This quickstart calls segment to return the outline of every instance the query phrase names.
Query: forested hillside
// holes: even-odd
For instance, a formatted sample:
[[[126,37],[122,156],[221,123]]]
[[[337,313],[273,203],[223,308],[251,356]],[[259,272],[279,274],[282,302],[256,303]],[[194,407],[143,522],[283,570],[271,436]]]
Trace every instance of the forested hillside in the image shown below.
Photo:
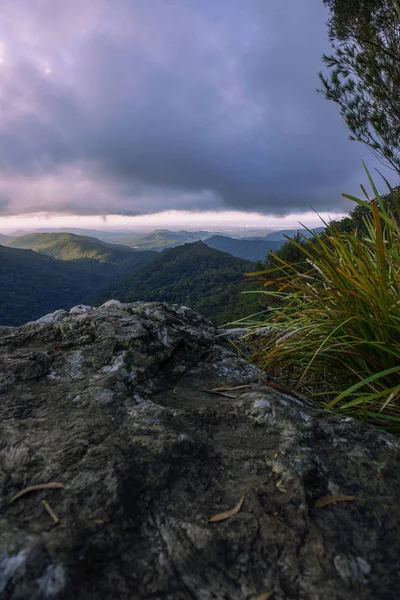
[[[254,270],[254,263],[250,262],[210,248],[202,242],[197,242],[162,251],[150,264],[143,267],[117,285],[108,286],[96,299],[100,302],[112,297],[127,302],[140,300],[151,301],[163,301],[187,305],[202,313],[219,325],[261,310],[257,294],[241,294],[241,292],[258,288],[257,284],[243,282],[243,273]]]
[[[62,262],[29,250],[22,250],[0,246],[0,325],[19,325],[61,308],[68,308],[83,301],[86,296],[93,294],[99,285],[99,279],[97,275],[81,265],[69,262]]]
[[[126,275],[151,260],[158,253],[151,251],[138,251],[126,246],[108,243],[92,237],[78,235],[70,233],[56,232],[58,233],[33,233],[14,238],[5,244],[9,247],[32,250],[59,260],[77,262],[102,278],[104,283],[110,278],[114,279]]]

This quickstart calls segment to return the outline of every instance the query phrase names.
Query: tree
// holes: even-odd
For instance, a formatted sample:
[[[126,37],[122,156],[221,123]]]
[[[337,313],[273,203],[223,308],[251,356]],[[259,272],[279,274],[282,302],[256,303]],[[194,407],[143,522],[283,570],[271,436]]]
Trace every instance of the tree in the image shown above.
[[[328,23],[329,37],[332,43],[333,52],[330,56],[324,55],[323,60],[330,71],[329,75],[319,74],[323,87],[320,91],[326,98],[335,102],[339,105],[340,112],[352,134],[349,138],[365,143],[382,162],[400,173],[400,0],[323,0],[330,12]]]

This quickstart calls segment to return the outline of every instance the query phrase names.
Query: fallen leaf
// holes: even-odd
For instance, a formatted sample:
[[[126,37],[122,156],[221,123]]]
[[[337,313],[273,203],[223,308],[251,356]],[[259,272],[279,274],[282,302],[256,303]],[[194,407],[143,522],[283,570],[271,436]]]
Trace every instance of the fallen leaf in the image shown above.
[[[60,520],[53,510],[49,504],[46,500],[42,500],[41,502],[44,507],[52,519],[55,524],[57,524],[61,521]]]
[[[220,391],[208,390],[204,389],[202,390],[198,390],[200,391],[213,394],[220,395],[231,399],[235,399],[238,397],[235,395],[229,394],[225,392]]]
[[[339,502],[348,502],[356,500],[356,496],[342,495],[332,495],[328,496],[325,496],[320,498],[315,501],[315,506],[316,508],[320,508]]]
[[[272,596],[273,595],[273,591],[268,591],[270,592],[266,592],[257,597],[257,600],[269,600]]]
[[[35,491],[46,489],[59,489],[64,488],[64,485],[60,483],[54,482],[49,482],[51,483],[43,484],[39,484],[28,487],[19,492],[14,496],[13,496],[9,502],[9,504],[13,503],[14,501],[28,493]]]
[[[216,522],[220,521],[225,520],[237,514],[240,510],[242,506],[244,500],[244,496],[242,496],[239,501],[237,505],[232,509],[224,512],[219,513],[213,516],[208,519],[209,522]]]
[[[238,385],[240,386],[228,387],[224,387],[214,388],[210,391],[214,392],[231,391],[247,388],[251,388],[253,386],[249,385]]]

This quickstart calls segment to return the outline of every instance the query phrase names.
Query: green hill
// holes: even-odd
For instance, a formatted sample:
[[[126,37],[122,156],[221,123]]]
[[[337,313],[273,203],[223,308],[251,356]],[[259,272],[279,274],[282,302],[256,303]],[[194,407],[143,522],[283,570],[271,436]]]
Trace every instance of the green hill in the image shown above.
[[[93,294],[99,287],[99,277],[80,264],[59,261],[29,250],[22,250],[0,246],[0,325],[19,325],[35,319],[61,308],[67,308],[83,302],[85,297]]]
[[[251,240],[235,239],[227,236],[215,235],[203,241],[205,244],[210,247],[230,254],[236,257],[243,258],[247,260],[255,261],[259,260],[264,261],[269,252],[278,250],[283,245],[284,241]]]
[[[260,310],[257,294],[241,294],[241,292],[256,289],[255,284],[243,282],[243,273],[254,270],[254,263],[230,255],[211,248],[202,242],[197,242],[165,250],[161,253],[149,264],[144,266],[118,284],[108,286],[97,298],[99,303],[113,297],[125,302],[138,301],[163,301],[190,306],[212,320],[218,325],[249,315]]]
[[[139,251],[123,245],[113,244],[91,237],[62,232],[54,233],[33,233],[18,237],[6,242],[5,246],[22,249],[29,249],[59,260],[79,262],[83,266],[88,268],[104,280],[114,279],[126,275],[149,261],[158,254],[151,251]]]

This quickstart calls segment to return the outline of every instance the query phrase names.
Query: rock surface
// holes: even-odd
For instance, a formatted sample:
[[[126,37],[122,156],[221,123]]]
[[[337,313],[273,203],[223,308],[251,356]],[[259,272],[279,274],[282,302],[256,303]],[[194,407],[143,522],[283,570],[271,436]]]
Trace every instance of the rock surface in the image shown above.
[[[204,319],[187,308],[153,303],[121,304],[112,300],[96,310],[83,305],[68,312],[61,311],[19,328],[0,328],[0,599],[25,600],[60,599],[266,600],[355,600],[394,600],[400,598],[400,466],[399,439],[365,425],[324,412],[310,402],[268,387],[260,381],[258,370],[215,341],[213,327]],[[51,482],[62,483],[64,488],[35,490],[11,502],[13,496],[27,487]],[[355,496],[354,500],[316,507],[318,498],[335,495]],[[243,495],[245,500],[236,515],[211,523],[209,517],[235,507]],[[56,525],[41,501],[45,500],[60,521]],[[218,393],[209,390],[244,386]]]

